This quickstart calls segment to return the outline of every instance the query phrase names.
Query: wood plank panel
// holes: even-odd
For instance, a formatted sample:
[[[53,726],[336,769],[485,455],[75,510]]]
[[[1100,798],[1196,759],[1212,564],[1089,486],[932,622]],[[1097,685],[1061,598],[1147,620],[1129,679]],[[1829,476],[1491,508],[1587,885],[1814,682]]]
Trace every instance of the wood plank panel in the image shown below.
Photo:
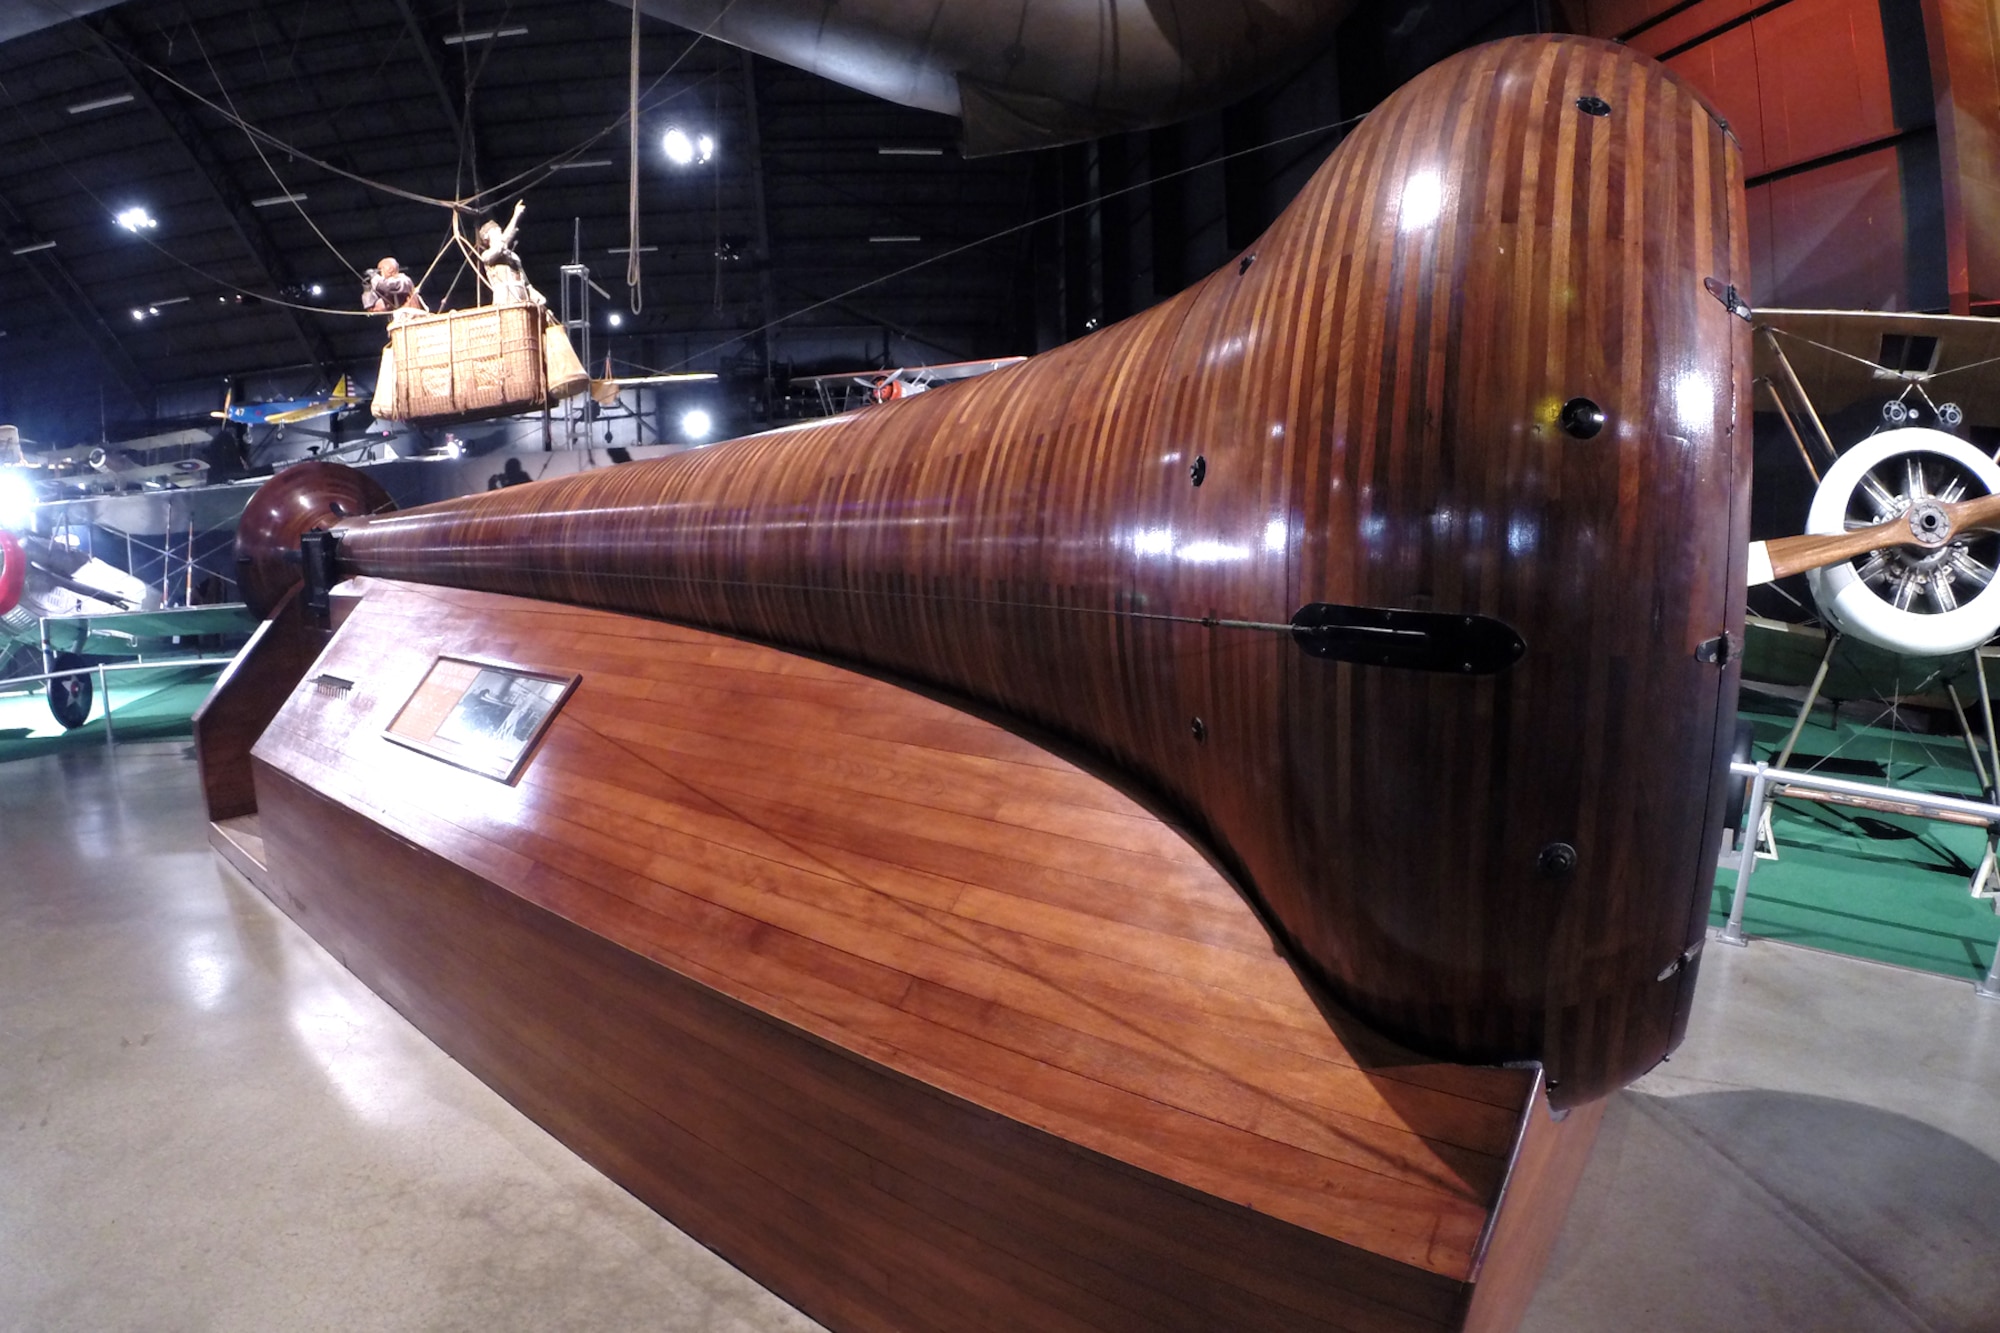
[[[258,626],[239,653],[219,675],[213,689],[192,717],[193,737],[209,820],[219,822],[253,814],[257,808],[249,754],[255,741],[302,678],[326,639],[306,625],[301,613],[297,590],[284,591],[274,612]]]
[[[339,525],[344,571],[523,594],[692,622],[880,671],[1065,738],[1166,810],[1245,885],[1325,991],[1424,1048],[1464,1059],[1546,1059],[1559,1101],[1584,1102],[1651,1067],[1682,1020],[1691,978],[1675,968],[1707,890],[1736,670],[1698,661],[1697,647],[1741,626],[1730,565],[1745,490],[1747,333],[1702,284],[1743,285],[1738,151],[1688,87],[1660,66],[1605,42],[1547,36],[1484,45],[1433,68],[1367,118],[1251,252],[1178,299],[1022,365],[885,408],[675,456]],[[1504,675],[1403,671],[1310,657],[1281,626],[1316,602],[1486,615],[1516,627],[1531,647]],[[1563,403],[1582,396],[1606,409],[1606,429],[1584,441],[1558,424]]]
[[[808,1311],[842,1329],[1419,1329],[1456,1327],[1466,1315],[1523,1124],[1539,1116],[1533,1071],[1434,1065],[1315,1000],[1277,952],[1228,880],[1131,799],[1021,738],[885,682],[690,629],[596,611],[376,581],[333,639],[320,668],[355,680],[347,695],[297,690],[256,747],[261,824],[278,903],[447,1050],[619,1181]],[[381,732],[438,653],[501,650],[513,661],[583,674],[520,781],[501,785],[385,741]],[[705,681],[702,735],[725,739],[736,725],[783,799],[742,794],[727,746],[633,756],[606,741],[606,723],[671,728],[683,672]],[[977,814],[942,780],[954,760],[975,777],[997,767],[1033,779],[1043,799]],[[1102,892],[1100,853],[1136,858],[1179,912],[1162,919],[1144,894]],[[930,841],[963,853],[918,870],[890,860],[925,798],[937,801]],[[815,739],[788,754],[764,730],[775,713]],[[849,740],[869,746],[874,762],[855,770],[826,764]],[[839,840],[870,847],[874,860],[824,855]],[[939,736],[982,732],[954,755]],[[725,689],[714,662],[737,666]]]

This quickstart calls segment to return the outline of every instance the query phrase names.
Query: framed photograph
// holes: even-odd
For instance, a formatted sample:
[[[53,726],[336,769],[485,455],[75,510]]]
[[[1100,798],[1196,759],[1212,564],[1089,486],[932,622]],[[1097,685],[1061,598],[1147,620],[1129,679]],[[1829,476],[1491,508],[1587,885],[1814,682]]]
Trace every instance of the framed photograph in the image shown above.
[[[440,655],[384,732],[388,740],[506,783],[513,782],[557,711],[580,681],[580,675],[541,671],[465,657]]]

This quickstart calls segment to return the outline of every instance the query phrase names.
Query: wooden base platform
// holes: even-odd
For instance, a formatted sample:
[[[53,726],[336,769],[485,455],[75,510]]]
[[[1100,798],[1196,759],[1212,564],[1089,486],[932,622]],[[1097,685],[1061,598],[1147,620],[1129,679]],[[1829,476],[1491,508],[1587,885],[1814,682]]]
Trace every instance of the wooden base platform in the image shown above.
[[[311,670],[353,682],[345,691],[299,684],[253,749],[257,826],[224,825],[225,854],[261,836],[272,899],[453,1056],[602,1170],[785,1298],[835,1329],[1507,1329],[1525,1306],[1590,1146],[1595,1107],[1555,1124],[1539,1100],[1539,1071],[1446,1066],[1393,1047],[1311,998],[1235,890],[1175,831],[1114,787],[1017,736],[913,692],[797,656],[665,624],[505,597],[375,582]],[[509,786],[384,739],[382,732],[441,651],[582,675],[521,777]]]

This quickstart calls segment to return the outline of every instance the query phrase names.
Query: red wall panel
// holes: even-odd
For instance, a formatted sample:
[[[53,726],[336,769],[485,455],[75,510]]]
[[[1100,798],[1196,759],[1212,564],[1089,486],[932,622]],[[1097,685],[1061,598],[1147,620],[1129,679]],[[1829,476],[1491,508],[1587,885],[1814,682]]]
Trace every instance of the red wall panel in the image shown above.
[[[1750,247],[1751,289],[1745,296],[1752,306],[1781,306],[1786,304],[1775,297],[1774,246],[1772,232],[1771,185],[1766,185],[1746,190],[1747,214]]]
[[[1585,19],[1584,31],[1590,35],[1605,37],[1617,37],[1669,7],[1679,0],[1582,0]]]
[[[1895,131],[1879,0],[1793,0],[1753,21],[1766,170],[1774,170],[1892,135]]]
[[[1745,174],[1754,177],[1885,137],[1895,132],[1886,55],[1877,0],[1794,0],[1746,24],[1732,27],[1665,62],[1695,85],[1728,121],[1745,150]],[[1702,4],[1660,26],[1681,34],[1682,21],[1710,8]],[[1636,49],[1669,49],[1652,41],[1658,29],[1634,42]],[[1742,0],[1714,0],[1740,11]]]
[[[1888,148],[1777,180],[1751,192],[1768,198],[1770,222],[1770,262],[1761,272],[1753,258],[1757,304],[1807,308],[1856,308],[1890,310],[1909,309],[1907,236],[1897,152]]]
[[[1699,0],[1696,4],[1654,25],[1629,40],[1633,49],[1656,56],[1687,44],[1757,7],[1763,0]]]

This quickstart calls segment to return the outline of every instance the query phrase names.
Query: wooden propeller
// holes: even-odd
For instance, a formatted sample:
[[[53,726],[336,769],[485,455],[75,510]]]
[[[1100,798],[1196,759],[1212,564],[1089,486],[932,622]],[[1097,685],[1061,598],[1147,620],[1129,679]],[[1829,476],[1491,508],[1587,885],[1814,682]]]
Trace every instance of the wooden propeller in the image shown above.
[[[1806,534],[1750,544],[1748,585],[1753,586],[1899,545],[1938,548],[1968,530],[2000,528],[2000,494],[1957,502],[1920,501],[1906,513],[1872,526],[1837,534]]]

